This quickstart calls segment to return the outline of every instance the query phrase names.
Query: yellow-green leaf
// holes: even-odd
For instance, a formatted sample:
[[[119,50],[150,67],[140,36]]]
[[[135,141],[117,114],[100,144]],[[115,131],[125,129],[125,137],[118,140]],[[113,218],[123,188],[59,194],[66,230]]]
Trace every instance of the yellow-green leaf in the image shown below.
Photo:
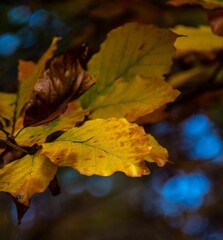
[[[193,27],[177,26],[173,29],[172,30],[177,33],[177,34],[184,35],[184,36],[178,38],[175,43],[175,46],[177,50],[177,54],[178,56],[186,53],[190,51],[203,52],[208,52],[216,50],[222,50],[223,48],[223,38],[214,34],[209,26],[201,26],[197,28]]]
[[[169,84],[162,80],[158,78],[150,78],[146,79],[138,76],[131,80],[132,81],[127,82],[122,79],[117,80],[111,87],[108,92],[104,96],[100,96],[95,102],[92,102],[91,107],[92,112],[90,116],[88,116],[92,119],[113,117],[120,118],[125,117],[128,121],[133,122],[137,120],[140,117],[147,115],[166,103],[174,101],[177,96],[180,95],[178,91],[173,89]]]
[[[35,85],[40,79],[43,72],[45,68],[45,65],[48,60],[52,58],[54,52],[57,48],[57,42],[61,39],[56,37],[53,39],[51,44],[47,51],[44,53],[36,65],[35,65],[31,74],[28,74],[28,78],[25,80],[21,82],[18,93],[18,97],[16,113],[16,120],[19,117],[22,110],[24,106],[29,100],[32,94],[33,89]]]
[[[170,77],[168,80],[168,82],[171,86],[179,88],[187,84],[190,84],[190,86],[195,86],[206,80],[215,72],[218,67],[218,64],[213,64],[215,65],[205,66],[196,66],[193,68],[183,71],[181,71],[170,76]]]
[[[58,168],[47,158],[47,157],[38,152],[34,155],[28,155],[11,163],[6,165],[4,168],[0,169],[0,191],[7,192],[11,194],[16,200],[25,205],[29,207],[29,201],[33,194],[43,192],[48,186],[50,182],[54,177]]]
[[[169,161],[168,158],[168,152],[165,148],[160,145],[152,135],[148,134],[149,142],[152,147],[152,148],[148,156],[145,157],[145,160],[149,162],[156,162],[157,165],[161,167],[165,165],[165,163]]]
[[[173,44],[178,34],[176,34],[167,29],[161,29],[152,25],[144,25],[136,23],[128,23],[114,30],[109,33],[99,52],[93,56],[88,65],[88,72],[97,83],[86,93],[85,93],[81,99],[84,107],[90,107],[95,100],[110,90],[111,85],[113,85],[115,80],[122,78],[126,81],[131,81],[137,75],[147,78],[149,77],[162,79],[164,74],[168,73],[172,64],[172,58],[175,52]]]
[[[45,142],[46,138],[51,134],[57,131],[64,131],[70,129],[75,126],[76,123],[79,122],[83,121],[85,116],[87,115],[89,111],[85,109],[85,110],[82,109],[80,105],[79,101],[75,101],[71,103],[70,103],[66,112],[57,119],[47,124],[35,127],[27,127],[22,130],[17,136],[15,139],[17,143],[19,146],[23,146],[30,147],[36,144],[40,145]],[[18,129],[19,131],[19,126]]]
[[[77,170],[82,174],[89,176],[94,174],[104,176],[108,176],[117,171],[124,172],[127,176],[136,177],[149,174],[149,170],[145,164],[144,157],[148,155],[150,151],[150,145],[147,136],[142,128],[135,124],[128,123],[125,119],[120,119],[118,120],[113,118],[108,120],[99,119],[88,121],[81,127],[69,130],[53,142],[51,143],[43,143],[42,153],[48,157],[53,163],[59,166],[69,166]]]
[[[203,7],[208,9],[223,8],[223,2],[220,0],[169,0],[168,3],[174,6],[178,6],[186,4],[195,5],[199,5],[203,6]]]

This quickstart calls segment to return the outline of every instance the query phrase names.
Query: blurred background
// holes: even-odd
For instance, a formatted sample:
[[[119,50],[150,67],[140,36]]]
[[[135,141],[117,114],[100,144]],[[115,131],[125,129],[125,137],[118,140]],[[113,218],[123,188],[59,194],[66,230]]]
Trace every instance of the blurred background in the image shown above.
[[[129,178],[118,172],[110,177],[102,177],[96,176],[86,177],[69,168],[61,169],[57,176],[61,189],[60,196],[53,197],[48,190],[42,194],[37,194],[33,197],[30,208],[24,217],[21,225],[17,225],[16,209],[10,197],[4,193],[0,193],[0,239],[21,239],[25,240],[44,239],[67,240],[71,239],[96,240],[100,239],[185,240],[223,240],[223,191],[221,187],[223,180],[223,141],[222,137],[223,131],[223,97],[221,88],[216,86],[216,78],[219,86],[222,80],[220,72],[222,64],[222,54],[219,50],[211,58],[204,55],[192,54],[175,59],[170,78],[175,73],[191,69],[198,66],[205,68],[216,62],[220,65],[217,73],[204,77],[199,75],[191,82],[178,87],[183,92],[178,100],[167,107],[168,115],[153,123],[145,125],[146,130],[155,136],[159,143],[168,149],[172,163],[168,163],[165,167],[159,168],[154,164],[150,164],[151,175],[140,178]],[[201,24],[208,24],[207,11],[197,6],[185,6],[177,8],[166,5],[165,1],[139,0],[70,0],[58,1],[54,0],[38,1],[22,0],[24,1],[0,1],[0,90],[6,92],[15,92],[17,88],[17,64],[19,59],[32,60],[37,61],[41,54],[46,50],[54,36],[60,36],[64,39],[60,42],[58,53],[70,48],[80,46],[83,42],[88,42],[91,53],[96,52],[110,30],[127,22],[134,21],[150,24],[155,24],[161,27],[173,27],[178,24],[183,24],[189,26],[197,26]]]

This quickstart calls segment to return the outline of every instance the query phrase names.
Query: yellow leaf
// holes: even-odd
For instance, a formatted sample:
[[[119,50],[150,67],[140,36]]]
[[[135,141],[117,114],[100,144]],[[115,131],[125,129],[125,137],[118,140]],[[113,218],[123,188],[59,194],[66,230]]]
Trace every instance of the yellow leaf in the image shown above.
[[[58,168],[47,158],[47,157],[38,152],[34,155],[28,155],[11,163],[6,165],[4,168],[0,169],[0,191],[7,192],[11,194],[16,200],[25,205],[29,207],[29,201],[33,194],[43,192],[48,186],[50,182],[54,177]]]
[[[13,119],[15,107],[16,98],[16,94],[13,94],[0,92],[0,97],[1,101],[0,108],[0,118],[5,118],[10,121],[14,120]]]
[[[19,117],[22,110],[24,106],[29,100],[32,94],[32,92],[36,83],[38,82],[44,69],[45,69],[45,65],[48,60],[52,58],[54,52],[57,48],[57,42],[61,39],[55,37],[52,42],[49,48],[48,49],[42,56],[38,62],[33,69],[32,73],[30,74],[28,74],[28,78],[24,81],[22,81],[19,87],[18,96],[17,106],[16,113],[16,120]]]
[[[203,52],[208,52],[221,49],[222,51],[223,47],[223,38],[214,34],[209,26],[201,26],[197,28],[193,27],[177,26],[172,30],[176,33],[184,36],[178,38],[175,43],[175,46],[177,50],[177,56],[179,56],[186,53],[190,51]]]
[[[85,109],[85,110],[82,109],[80,105],[79,101],[75,101],[71,103],[70,103],[66,112],[57,119],[47,124],[35,127],[27,127],[22,130],[16,137],[15,139],[16,143],[20,146],[32,147],[35,143],[36,144],[40,145],[45,142],[46,138],[51,134],[57,131],[64,131],[69,129],[75,126],[76,123],[79,122],[83,121],[85,116],[87,115],[89,111]],[[23,120],[19,119],[17,122],[17,131],[19,130],[22,124]]]
[[[93,56],[88,65],[88,72],[97,83],[86,93],[85,93],[81,99],[84,107],[91,107],[91,104],[98,98],[106,93],[114,83],[115,80],[122,78],[126,81],[131,81],[137,75],[147,78],[149,77],[163,79],[163,75],[168,73],[172,64],[172,58],[175,52],[173,44],[178,34],[176,34],[167,29],[161,29],[152,25],[144,25],[136,23],[129,23],[114,30],[109,33],[99,52]]]
[[[145,164],[144,157],[148,155],[150,151],[150,147],[148,138],[143,129],[137,125],[129,123],[124,119],[120,119],[118,120],[113,118],[108,120],[99,119],[88,121],[82,126],[78,128],[73,128],[62,135],[52,143],[44,143],[41,152],[45,155],[55,164],[59,166],[69,166],[77,170],[82,174],[89,176],[94,174],[104,176],[108,176],[117,171],[124,172],[127,176],[136,177],[149,174],[149,170]]]
[[[178,6],[186,4],[195,5],[199,5],[203,6],[203,7],[208,9],[221,8],[223,7],[223,4],[221,0],[169,0],[168,3],[174,6]]]
[[[149,78],[147,79],[138,76],[131,80],[132,81],[127,82],[122,79],[120,79],[111,86],[109,90],[104,96],[100,96],[95,102],[92,102],[91,107],[92,112],[89,117],[90,119],[114,117],[119,118],[125,117],[128,121],[133,122],[137,120],[138,118],[146,115],[152,112],[160,107],[166,103],[174,101],[179,94],[178,90],[175,90],[167,83],[165,81],[158,78]]]
[[[152,135],[148,134],[149,142],[152,147],[152,148],[148,156],[145,157],[145,160],[149,162],[156,162],[157,165],[161,167],[162,167],[166,164],[165,163],[169,161],[168,158],[168,151],[158,143]]]

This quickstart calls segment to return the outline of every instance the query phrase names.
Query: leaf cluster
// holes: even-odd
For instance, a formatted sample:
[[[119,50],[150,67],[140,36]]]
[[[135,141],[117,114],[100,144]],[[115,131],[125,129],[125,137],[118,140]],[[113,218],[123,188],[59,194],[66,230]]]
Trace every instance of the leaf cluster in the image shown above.
[[[87,64],[87,71],[80,65],[85,55],[85,48],[76,55],[70,50],[60,56],[52,57],[60,39],[55,37],[50,46],[36,64],[32,62],[20,61],[18,69],[19,83],[18,92],[14,94],[1,93],[0,117],[1,127],[0,132],[1,148],[0,191],[10,193],[17,205],[20,220],[28,207],[33,194],[45,191],[48,185],[54,194],[56,190],[51,187],[56,181],[56,174],[59,167],[69,166],[83,174],[89,176],[94,175],[109,176],[115,172],[120,171],[131,177],[137,177],[149,174],[149,170],[146,162],[155,162],[162,167],[168,160],[168,154],[165,148],[161,147],[153,137],[145,132],[143,128],[136,123],[142,117],[147,116],[167,103],[173,101],[180,93],[165,81],[165,76],[170,70],[175,50],[173,45],[177,37],[175,33],[167,29],[161,29],[151,25],[145,25],[134,23],[128,23],[110,32],[101,47],[99,52],[94,55]]]

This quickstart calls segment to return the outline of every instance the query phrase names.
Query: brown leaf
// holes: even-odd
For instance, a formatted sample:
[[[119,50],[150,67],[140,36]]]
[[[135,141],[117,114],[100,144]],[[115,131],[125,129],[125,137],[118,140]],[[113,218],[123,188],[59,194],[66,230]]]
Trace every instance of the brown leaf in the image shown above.
[[[213,32],[214,34],[215,32],[216,35],[223,36],[223,10],[219,10],[215,11],[209,14],[208,19]]]
[[[50,63],[48,68],[42,73],[41,80],[36,84],[34,88],[33,93],[26,107],[25,112],[23,125],[26,127],[29,126],[35,126],[43,124],[51,121],[59,117],[66,109],[69,102],[76,99],[86,91],[92,86],[94,82],[81,66],[78,59],[74,56],[72,56],[69,52],[56,58],[50,62]]]
[[[19,60],[18,69],[18,78],[19,82],[21,82],[27,79],[33,71],[36,65],[33,61],[29,61]]]

